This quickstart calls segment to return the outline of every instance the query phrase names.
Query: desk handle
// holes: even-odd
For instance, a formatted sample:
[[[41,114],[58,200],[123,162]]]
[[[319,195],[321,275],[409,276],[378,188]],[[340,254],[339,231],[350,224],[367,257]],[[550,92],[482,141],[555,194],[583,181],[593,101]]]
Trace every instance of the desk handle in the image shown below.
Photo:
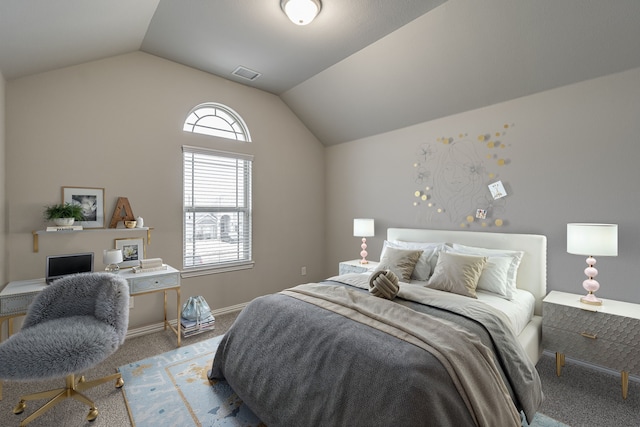
[[[597,334],[590,334],[586,332],[581,332],[581,335],[584,337],[592,339],[597,339]]]

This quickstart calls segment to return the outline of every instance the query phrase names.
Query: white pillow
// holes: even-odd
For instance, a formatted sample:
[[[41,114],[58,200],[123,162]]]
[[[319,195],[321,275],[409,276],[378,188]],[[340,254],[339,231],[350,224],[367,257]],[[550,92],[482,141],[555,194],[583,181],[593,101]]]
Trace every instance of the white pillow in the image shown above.
[[[516,288],[517,274],[524,252],[520,251],[474,247],[457,244],[452,245],[454,251],[460,253],[489,257],[488,264],[491,264],[490,274],[483,282],[482,287],[478,286],[479,289],[484,289],[493,292],[509,300],[513,299]],[[504,258],[508,260],[508,266],[505,278],[503,274],[504,268],[507,263],[503,260],[498,260],[498,258]],[[486,284],[491,280],[497,280],[493,285]],[[506,283],[500,283],[502,279]],[[499,290],[497,293],[493,289]],[[504,292],[500,291],[505,288]]]
[[[477,298],[476,292],[476,288],[483,269],[487,261],[486,257],[463,254],[443,251],[439,254],[437,263],[433,274],[426,285],[429,288],[440,290],[474,298]]]
[[[423,252],[415,266],[411,279],[421,281],[427,281],[434,270],[437,261],[438,253],[446,247],[445,243],[429,243],[417,242],[395,241],[386,241],[385,239],[380,259],[384,256],[386,247],[400,249],[413,249],[422,250]]]
[[[477,289],[484,290],[495,294],[505,299],[511,300],[513,296],[513,291],[508,284],[508,277],[509,271],[512,261],[511,257],[499,257],[489,256],[485,265],[478,283]]]

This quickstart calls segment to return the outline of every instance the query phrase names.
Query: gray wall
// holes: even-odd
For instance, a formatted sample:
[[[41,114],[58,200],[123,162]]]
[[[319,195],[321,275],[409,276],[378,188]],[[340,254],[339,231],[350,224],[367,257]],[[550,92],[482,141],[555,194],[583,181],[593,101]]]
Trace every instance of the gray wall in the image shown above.
[[[4,172],[0,174],[0,283],[4,283],[7,279],[6,258],[7,255],[5,242],[7,226],[7,220],[6,211],[7,207],[6,200],[6,192],[5,187],[6,177]],[[5,81],[3,76],[0,72],[0,165],[3,165],[3,171],[6,170],[5,166],[5,91]]]
[[[9,221],[7,244],[9,250],[8,281],[43,277],[46,255],[93,250],[96,254],[96,269],[104,269],[102,250],[114,247],[114,238],[135,237],[119,231],[91,232],[40,236],[40,252],[32,251],[32,231],[45,227],[42,217],[43,205],[60,202],[62,186],[105,188],[106,222],[110,221],[118,196],[127,197],[135,215],[140,215],[153,230],[146,257],[159,257],[178,269],[182,269],[182,145],[202,146],[231,151],[237,150],[254,155],[253,184],[254,269],[182,279],[182,296],[203,295],[215,310],[246,302],[260,295],[275,292],[307,280],[320,280],[324,275],[324,148],[277,96],[146,54],[137,52],[10,81],[6,84],[7,148],[6,174]],[[182,132],[182,125],[188,113],[194,106],[207,101],[218,102],[229,106],[241,115],[249,128],[253,142],[249,144]],[[132,329],[162,320],[162,295],[137,296],[130,322]],[[307,267],[307,276],[301,276],[301,266]]]
[[[602,222],[619,224],[619,257],[598,257],[600,297],[640,302],[640,287],[637,282],[635,268],[640,260],[640,189],[640,143],[640,68],[572,85],[395,131],[327,148],[327,267],[336,269],[340,260],[358,258],[360,240],[352,236],[352,219],[358,217],[370,217],[376,219],[376,236],[368,239],[370,259],[378,259],[387,227],[409,227],[545,234],[548,238],[548,288],[581,294],[586,257],[566,253],[566,224],[570,222]],[[416,164],[424,146],[429,144],[435,152],[444,149],[443,137],[450,138],[451,144],[467,139],[476,145],[481,161],[458,160],[459,165],[480,163],[483,183],[469,195],[447,188],[438,194],[433,187],[429,193],[436,205],[445,207],[445,213],[439,214],[425,204],[413,205],[417,200],[413,193],[426,185],[416,182]],[[487,183],[502,179],[509,194],[490,211],[489,225],[483,227],[478,220],[468,224],[465,218],[488,197]],[[503,141],[505,147],[489,149],[478,138],[482,134]],[[423,168],[433,174],[437,173],[437,162],[422,162]],[[493,225],[496,218],[504,219],[503,227]],[[505,166],[497,166],[496,160],[505,158]],[[453,211],[460,213],[451,219],[447,214]]]

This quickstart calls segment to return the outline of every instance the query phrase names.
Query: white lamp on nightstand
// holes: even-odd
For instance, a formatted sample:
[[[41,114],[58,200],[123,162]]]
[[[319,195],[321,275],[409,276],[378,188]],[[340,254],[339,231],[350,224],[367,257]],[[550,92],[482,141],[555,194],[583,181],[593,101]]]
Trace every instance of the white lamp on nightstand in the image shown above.
[[[354,236],[362,238],[361,250],[360,254],[362,258],[360,261],[361,264],[366,264],[369,262],[365,259],[368,254],[366,250],[367,247],[366,242],[366,237],[371,237],[375,235],[374,219],[367,219],[359,218],[354,220]]]
[[[617,256],[618,252],[618,224],[612,224],[572,223],[567,225],[567,252],[573,254],[589,256],[586,261],[588,265],[584,272],[588,279],[583,282],[584,289],[588,291],[587,295],[581,298],[581,302],[593,305],[602,305],[602,301],[596,297],[594,293],[599,289],[600,285],[594,278],[597,276],[598,272],[594,266],[596,263],[594,256]]]

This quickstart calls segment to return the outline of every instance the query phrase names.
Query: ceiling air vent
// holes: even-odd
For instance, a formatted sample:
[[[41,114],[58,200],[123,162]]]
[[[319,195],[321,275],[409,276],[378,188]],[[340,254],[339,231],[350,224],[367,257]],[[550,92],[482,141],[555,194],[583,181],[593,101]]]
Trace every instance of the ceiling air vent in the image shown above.
[[[261,73],[254,71],[242,66],[238,66],[232,73],[233,75],[252,81],[256,79],[261,76]]]

